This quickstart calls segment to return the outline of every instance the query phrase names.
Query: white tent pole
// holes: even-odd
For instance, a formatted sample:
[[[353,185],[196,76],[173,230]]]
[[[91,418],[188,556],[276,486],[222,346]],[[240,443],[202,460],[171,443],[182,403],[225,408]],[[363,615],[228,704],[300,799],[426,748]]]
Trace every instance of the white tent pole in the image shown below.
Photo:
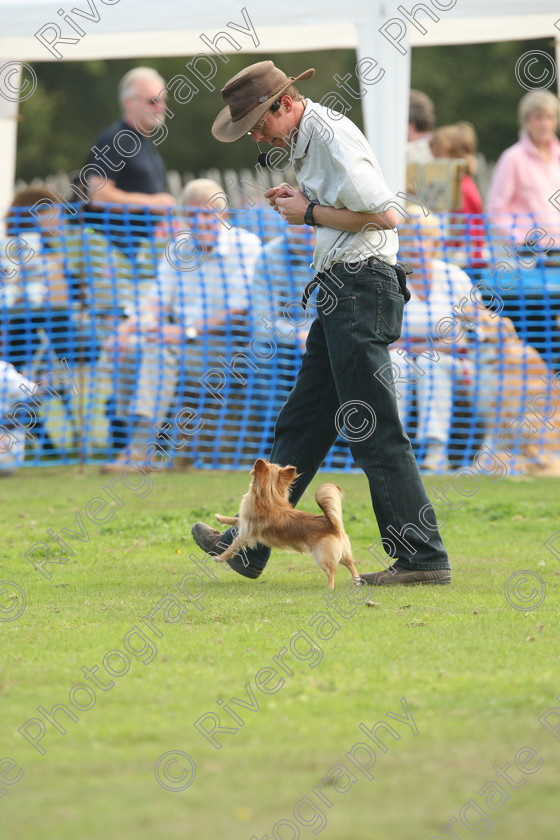
[[[21,67],[14,67],[14,72],[10,74],[9,82],[0,91],[0,159],[3,163],[0,167],[0,218],[4,217],[4,210],[8,207],[12,200],[14,190],[16,165],[18,107],[18,93],[21,81]],[[5,67],[13,62],[4,62],[3,67]]]
[[[403,39],[402,46],[407,50],[404,56],[379,31],[379,27],[388,17],[379,15],[383,7],[378,4],[372,4],[372,19],[358,27],[358,61],[368,57],[378,62],[379,67],[385,71],[383,77],[374,85],[364,85],[362,104],[365,134],[373,148],[388,186],[395,193],[405,189],[406,181],[406,148],[408,117],[408,107],[410,84],[410,48],[407,38]],[[371,77],[376,78],[373,71]]]

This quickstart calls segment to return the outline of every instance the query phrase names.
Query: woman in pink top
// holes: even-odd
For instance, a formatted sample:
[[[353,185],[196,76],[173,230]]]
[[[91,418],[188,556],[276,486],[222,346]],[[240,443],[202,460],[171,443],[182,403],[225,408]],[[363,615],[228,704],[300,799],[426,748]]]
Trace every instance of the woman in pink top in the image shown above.
[[[556,195],[556,205],[550,201],[560,189],[560,142],[556,136],[559,106],[557,97],[547,91],[530,91],[521,100],[519,106],[520,140],[502,154],[495,168],[487,199],[487,211],[492,217],[489,222],[499,225],[505,235],[516,243],[524,244],[527,233],[535,226],[543,227],[557,242],[560,235],[560,217],[557,212],[558,200]]]

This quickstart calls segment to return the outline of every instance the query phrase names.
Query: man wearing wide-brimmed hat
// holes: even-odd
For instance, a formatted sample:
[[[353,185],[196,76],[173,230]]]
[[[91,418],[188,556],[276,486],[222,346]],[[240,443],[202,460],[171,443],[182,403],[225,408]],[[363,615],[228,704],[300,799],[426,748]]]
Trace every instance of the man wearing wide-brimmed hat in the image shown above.
[[[299,473],[289,498],[295,506],[339,435],[348,440],[355,461],[367,475],[381,538],[369,551],[385,566],[386,551],[395,562],[383,571],[361,575],[362,582],[370,584],[446,584],[450,582],[449,560],[438,531],[435,513],[424,488],[413,451],[399,419],[395,389],[387,386],[386,373],[391,369],[388,345],[400,337],[404,300],[395,268],[398,246],[396,209],[383,209],[394,201],[366,138],[347,117],[302,97],[294,83],[314,76],[314,69],[290,78],[268,60],[251,65],[229,80],[221,92],[226,105],[214,122],[211,133],[221,142],[235,142],[248,133],[257,142],[288,150],[300,189],[283,184],[264,193],[272,205],[289,224],[308,224],[317,228],[313,263],[320,292],[316,300],[318,313],[311,327],[297,380],[279,415],[270,460],[281,465],[294,465]],[[271,549],[260,545],[234,557],[229,565],[244,576],[258,578],[267,563]],[[234,528],[222,534],[199,522],[191,530],[198,545],[210,554],[218,554],[234,540]]]

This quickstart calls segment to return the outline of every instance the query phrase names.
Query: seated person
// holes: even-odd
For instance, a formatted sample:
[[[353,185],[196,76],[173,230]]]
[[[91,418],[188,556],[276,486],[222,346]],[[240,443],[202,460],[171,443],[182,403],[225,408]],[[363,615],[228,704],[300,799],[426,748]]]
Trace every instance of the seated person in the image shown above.
[[[130,271],[125,259],[115,249],[111,249],[102,236],[69,223],[59,199],[45,186],[21,189],[14,198],[6,217],[8,234],[20,252],[17,262],[5,276],[9,283],[4,289],[3,302],[7,310],[4,320],[7,325],[7,358],[19,369],[29,368],[40,341],[37,331],[44,329],[58,358],[66,357],[70,363],[83,348],[79,332],[87,333],[86,343],[91,345],[91,352],[95,354],[98,341],[95,322],[90,319],[98,313],[112,314],[120,305],[117,276],[121,283]],[[77,312],[91,316],[80,325],[77,320]]]
[[[277,348],[273,358],[261,362],[253,380],[253,395],[254,419],[262,429],[262,443],[264,447],[272,431],[279,409],[293,386],[300,364],[309,327],[314,316],[314,302],[309,300],[306,312],[301,305],[301,298],[307,283],[312,280],[314,273],[310,266],[313,256],[315,237],[313,228],[305,225],[286,225],[283,234],[273,239],[264,246],[262,259],[256,269],[252,287],[253,333],[256,339],[263,338],[263,349],[268,341],[274,342]]]
[[[226,227],[204,204],[222,188],[217,183],[206,179],[196,179],[187,184],[181,197],[185,218],[184,230],[169,241],[164,255],[159,262],[157,277],[137,313],[122,323],[107,344],[107,351],[113,354],[115,367],[111,376],[116,383],[116,416],[129,425],[131,436],[128,451],[124,450],[115,462],[102,467],[103,472],[119,472],[125,463],[142,463],[142,447],[155,437],[154,424],[164,422],[179,387],[181,402],[187,387],[198,402],[192,406],[207,422],[220,404],[204,390],[199,378],[209,369],[218,365],[220,354],[227,361],[235,354],[240,337],[247,345],[250,335],[247,323],[254,270],[263,250],[258,237],[240,228]]]
[[[454,398],[458,396],[468,396],[474,371],[469,345],[465,339],[451,343],[436,340],[436,326],[441,319],[455,315],[453,309],[463,298],[470,299],[472,284],[467,274],[456,266],[436,258],[442,235],[438,222],[431,216],[426,218],[411,216],[409,222],[399,224],[400,246],[399,258],[411,264],[414,271],[407,281],[412,296],[404,309],[402,337],[389,349],[394,372],[400,371],[396,385],[400,418],[406,429],[409,424],[414,391],[416,395],[418,419],[417,440],[424,470],[445,471],[449,469],[448,449],[452,432],[451,424]]]
[[[559,106],[558,99],[551,91],[534,90],[525,94],[519,103],[518,120],[520,127],[520,140],[502,153],[495,167],[486,201],[487,213],[492,215],[492,222],[499,225],[502,233],[510,242],[522,245],[528,232],[535,226],[541,226],[557,241],[560,234],[560,219],[557,208],[550,201],[560,186],[560,142],[557,136]]]
[[[482,198],[473,177],[476,173],[477,167],[476,157],[477,139],[473,126],[465,121],[456,124],[441,127],[435,131],[430,141],[431,149],[435,158],[465,159],[467,168],[466,173],[462,176],[460,186],[460,213],[451,214],[448,221],[451,231],[445,247],[456,250],[455,258],[464,267],[469,269],[478,268],[485,264],[484,247],[485,242]]]
[[[135,274],[134,290],[135,294],[134,307],[138,306],[138,296],[143,297],[149,292],[156,277],[160,261],[165,255],[168,244],[175,235],[185,230],[185,220],[181,209],[178,205],[170,211],[169,217],[160,220],[154,225],[152,235],[148,238],[144,238],[137,249],[134,262]]]

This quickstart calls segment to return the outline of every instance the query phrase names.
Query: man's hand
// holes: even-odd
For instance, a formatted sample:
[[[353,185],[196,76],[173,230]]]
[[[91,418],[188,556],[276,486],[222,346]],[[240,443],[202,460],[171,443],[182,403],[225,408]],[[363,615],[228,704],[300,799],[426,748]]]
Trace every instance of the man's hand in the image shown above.
[[[292,190],[290,195],[286,195],[286,197],[276,197],[276,208],[280,214],[289,224],[298,225],[305,224],[304,217],[310,202],[308,198],[300,191]]]
[[[314,209],[314,219],[316,224],[351,233],[358,233],[370,230],[387,230],[396,228],[399,217],[397,211],[393,208],[378,213],[353,211],[346,208],[336,208],[325,205],[317,204]],[[268,198],[270,204],[289,224],[300,225],[305,224],[304,217],[310,201],[301,191],[295,189],[286,183],[282,183],[277,187],[267,190],[263,195]]]
[[[275,187],[272,188],[264,192],[264,197],[269,199],[269,203],[278,213],[277,199],[293,195],[298,191],[285,182]]]
[[[177,202],[173,195],[163,192],[151,195],[150,205],[154,207],[172,207],[176,206]]]
[[[90,198],[92,205],[120,205],[144,207],[148,207],[150,212],[157,213],[165,209],[176,205],[176,201],[171,194],[164,192],[152,194],[147,194],[139,192],[128,192],[116,187],[115,181],[108,179],[102,184],[99,176],[91,176],[88,181],[90,189]]]
[[[271,188],[264,193],[265,198],[269,198],[269,203],[289,224],[300,225],[305,224],[304,219],[305,213],[309,204],[307,197],[300,191],[292,187],[286,183],[282,183],[277,187]]]

